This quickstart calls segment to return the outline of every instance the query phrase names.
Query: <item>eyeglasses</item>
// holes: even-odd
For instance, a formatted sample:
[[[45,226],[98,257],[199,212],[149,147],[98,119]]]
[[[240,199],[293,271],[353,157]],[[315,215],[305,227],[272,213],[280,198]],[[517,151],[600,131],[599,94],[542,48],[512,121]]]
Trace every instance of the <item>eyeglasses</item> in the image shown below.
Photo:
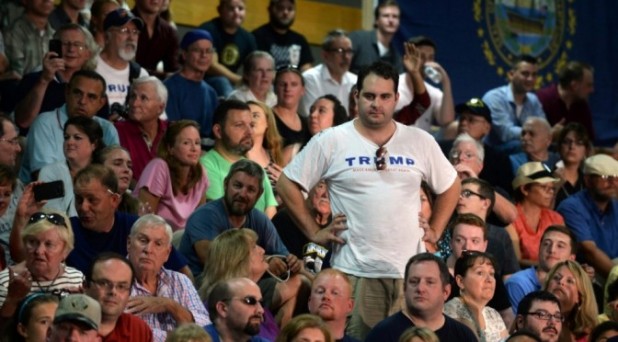
[[[49,222],[55,225],[59,226],[63,226],[66,228],[68,228],[64,217],[58,214],[50,213],[49,214],[41,212],[38,212],[33,214],[30,218],[28,222],[29,224],[33,224],[42,220],[45,219]]]
[[[140,32],[140,30],[134,29],[130,29],[127,27],[123,27],[125,28],[117,29],[116,31],[123,35],[128,36],[128,35],[139,36]]]
[[[476,155],[471,152],[464,152],[456,151],[457,150],[450,152],[450,156],[452,160],[459,160],[457,159],[466,160],[470,160],[477,157]]]
[[[536,317],[537,319],[541,320],[548,321],[553,318],[556,321],[563,322],[564,320],[564,316],[560,313],[553,314],[553,315],[546,311],[540,310],[539,311],[526,313],[527,315],[531,315]]]
[[[290,64],[288,65],[280,65],[276,67],[276,71],[277,73],[285,71],[293,71],[297,73],[300,73],[300,71],[297,65]]]
[[[460,196],[464,198],[469,198],[474,195],[475,196],[477,196],[482,199],[486,199],[486,197],[478,193],[468,189],[464,189],[463,191],[462,189]]]
[[[14,146],[20,145],[19,144],[19,137],[17,137],[10,139],[0,138],[0,141],[3,141],[8,143]]]
[[[387,150],[384,146],[380,146],[382,147],[378,148],[375,154],[375,161],[376,167],[378,171],[382,171],[386,169],[387,165],[385,155],[386,157]]]
[[[99,288],[104,289],[107,291],[111,291],[115,288],[116,288],[118,292],[122,292],[124,293],[129,292],[131,288],[131,284],[129,283],[115,283],[105,279],[94,280],[94,279],[90,282]]]
[[[333,49],[329,49],[326,51],[331,52],[338,54],[342,56],[351,56],[355,53],[354,52],[352,49],[334,48]]]
[[[612,182],[618,180],[618,175],[594,175],[597,176],[603,180]]]
[[[234,297],[229,299],[225,299],[224,301],[237,300],[248,306],[257,306],[258,304],[263,307],[264,305],[263,301],[262,299],[258,299],[254,296],[247,296],[242,298]]]
[[[63,48],[69,49],[72,47],[73,47],[77,50],[82,51],[84,50],[86,46],[84,43],[80,42],[74,42],[66,41],[62,41],[61,44]]]

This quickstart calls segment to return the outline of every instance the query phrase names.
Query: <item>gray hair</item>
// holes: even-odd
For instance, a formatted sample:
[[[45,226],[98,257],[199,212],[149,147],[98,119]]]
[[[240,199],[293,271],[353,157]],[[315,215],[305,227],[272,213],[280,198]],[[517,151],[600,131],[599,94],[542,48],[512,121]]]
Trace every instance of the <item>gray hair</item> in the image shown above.
[[[147,214],[140,217],[133,225],[130,232],[130,237],[134,236],[144,228],[156,228],[160,227],[164,229],[166,234],[168,237],[168,244],[170,245],[172,244],[173,232],[171,226],[161,217],[155,214]]]
[[[271,62],[273,69],[273,73],[275,70],[275,61],[271,54],[265,51],[257,50],[252,52],[247,56],[243,62],[243,78],[242,80],[243,84],[248,85],[247,79],[252,71],[254,67],[254,63],[256,59],[263,58],[268,60]]]
[[[156,92],[159,99],[164,105],[167,104],[168,94],[167,89],[160,79],[154,76],[145,76],[134,79],[131,87],[135,87],[135,86],[143,84],[152,83],[155,87]]]
[[[61,34],[67,31],[74,30],[81,32],[83,35],[86,49],[90,52],[90,57],[82,67],[82,69],[89,70],[95,70],[97,65],[97,57],[101,49],[94,39],[92,35],[89,30],[82,26],[78,24],[73,23],[69,23],[62,26],[54,33],[53,38],[56,39],[60,39]]]
[[[551,130],[552,130],[551,126],[547,120],[543,118],[539,117],[529,117],[524,123],[522,127],[528,124],[535,125],[533,124],[538,124],[545,130],[548,135],[551,135]]]
[[[466,142],[472,143],[475,147],[477,151],[478,157],[482,163],[484,160],[484,148],[482,144],[480,142],[473,138],[467,133],[462,133],[454,140],[453,145],[449,154],[450,157],[459,145],[460,144]]]
[[[330,31],[329,31],[323,41],[321,46],[322,50],[326,51],[330,49],[331,49],[333,43],[335,39],[342,38],[347,38],[348,36],[345,30],[341,29],[335,29]]]

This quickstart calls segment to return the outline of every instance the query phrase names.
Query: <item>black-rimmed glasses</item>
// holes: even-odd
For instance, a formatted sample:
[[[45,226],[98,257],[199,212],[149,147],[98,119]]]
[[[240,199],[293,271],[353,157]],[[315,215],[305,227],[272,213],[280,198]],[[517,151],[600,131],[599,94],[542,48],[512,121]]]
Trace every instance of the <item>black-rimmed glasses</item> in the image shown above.
[[[564,320],[564,316],[560,313],[553,314],[553,315],[546,311],[540,310],[538,311],[525,313],[528,315],[531,315],[536,317],[536,318],[540,320],[549,321],[550,319],[554,319],[556,321],[563,322]]]
[[[482,199],[486,199],[486,197],[478,193],[468,189],[464,189],[463,191],[462,189],[460,196],[464,198],[469,198],[474,195],[475,196],[477,196]]]
[[[386,156],[387,150],[384,146],[380,146],[377,150],[375,154],[375,161],[376,167],[378,171],[382,171],[386,169],[387,166],[386,161]]]
[[[50,213],[49,214],[41,212],[37,212],[32,215],[29,220],[29,224],[32,224],[40,221],[44,219],[55,225],[62,226],[66,228],[68,228],[64,217],[58,214]]]

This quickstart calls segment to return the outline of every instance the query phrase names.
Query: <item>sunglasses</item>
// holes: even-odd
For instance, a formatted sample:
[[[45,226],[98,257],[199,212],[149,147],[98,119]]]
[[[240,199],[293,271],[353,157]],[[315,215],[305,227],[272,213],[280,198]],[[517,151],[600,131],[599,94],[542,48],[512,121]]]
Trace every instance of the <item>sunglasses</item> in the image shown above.
[[[255,306],[259,304],[263,307],[264,305],[263,300],[257,298],[253,296],[245,296],[247,297],[238,298],[236,297],[224,300],[224,301],[237,300],[248,306]]]
[[[385,155],[386,157],[387,150],[384,146],[380,146],[382,147],[378,148],[375,154],[375,161],[376,167],[378,171],[382,171],[386,169],[387,165]]]
[[[29,219],[29,224],[33,224],[42,220],[45,219],[49,222],[55,225],[59,226],[63,226],[68,229],[65,219],[62,215],[52,213],[46,214],[48,213],[38,212],[32,215]]]

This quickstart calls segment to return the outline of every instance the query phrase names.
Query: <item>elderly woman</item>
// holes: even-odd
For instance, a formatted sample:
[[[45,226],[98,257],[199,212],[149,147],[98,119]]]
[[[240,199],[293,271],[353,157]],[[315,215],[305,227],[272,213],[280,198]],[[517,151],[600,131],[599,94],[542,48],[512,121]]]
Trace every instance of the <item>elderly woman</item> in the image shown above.
[[[148,163],[135,188],[135,193],[141,202],[148,203],[154,212],[168,221],[175,231],[183,229],[190,214],[201,204],[205,202],[205,193],[208,186],[208,180],[205,169],[199,162],[201,154],[201,143],[198,124],[193,121],[189,120],[180,120],[170,124],[158,147],[158,157]]]
[[[513,181],[514,196],[516,201],[517,215],[515,221],[506,228],[512,240],[514,249],[520,264],[525,265],[535,265],[538,261],[539,244],[544,231],[548,227],[552,225],[564,225],[564,220],[560,214],[550,209],[554,195],[555,185],[558,179],[554,178],[549,168],[541,162],[529,162],[524,164],[518,169],[516,177]]]
[[[236,99],[244,102],[253,101],[258,101],[264,103],[269,107],[275,106],[277,102],[277,98],[272,89],[273,81],[275,74],[274,58],[267,52],[258,50],[251,53],[246,57],[243,66],[242,86],[229,94],[228,99]]]
[[[64,197],[49,200],[46,205],[45,208],[66,212],[69,217],[77,216],[74,200],[73,181],[77,173],[91,164],[95,155],[104,145],[102,141],[103,137],[103,131],[100,125],[96,121],[91,118],[80,116],[68,118],[65,124],[64,129],[64,140],[63,147],[66,160],[61,162],[46,165],[40,171],[38,178],[39,181],[50,182],[58,180],[62,180],[64,184]]]
[[[25,253],[25,260],[0,272],[0,316],[9,317],[14,314],[18,304],[26,295],[36,292],[41,292],[59,295],[80,291],[84,280],[84,275],[74,268],[65,266],[63,262],[74,246],[74,236],[70,222],[65,215],[55,212],[37,212],[30,217],[27,225],[20,234]]]
[[[591,151],[591,143],[587,131],[581,124],[575,123],[570,123],[561,130],[557,141],[561,162],[557,163],[553,174],[560,179],[555,196],[554,206],[557,207],[560,202],[576,192],[584,189],[583,172],[583,167],[584,161]]]
[[[310,113],[308,119],[309,127],[309,131],[312,137],[313,136],[325,129],[339,125],[347,121],[348,117],[345,107],[341,103],[338,98],[331,94],[327,94],[318,98],[310,107]]]
[[[587,341],[587,338],[597,324],[596,318],[598,311],[594,292],[590,278],[581,266],[576,261],[566,260],[555,264],[549,272],[547,276],[543,289],[555,295],[558,299],[560,303],[561,312],[564,318],[560,341]]]
[[[206,301],[211,291],[218,282],[240,277],[246,277],[257,283],[267,271],[269,265],[266,261],[264,249],[257,244],[257,234],[252,230],[246,228],[226,230],[214,239],[209,250],[209,256],[202,275],[202,282],[199,293],[202,300]],[[272,291],[263,291],[264,308],[269,310],[265,310],[264,319],[260,329],[259,336],[273,341],[279,333],[279,329],[270,310],[273,304],[274,293]]]

